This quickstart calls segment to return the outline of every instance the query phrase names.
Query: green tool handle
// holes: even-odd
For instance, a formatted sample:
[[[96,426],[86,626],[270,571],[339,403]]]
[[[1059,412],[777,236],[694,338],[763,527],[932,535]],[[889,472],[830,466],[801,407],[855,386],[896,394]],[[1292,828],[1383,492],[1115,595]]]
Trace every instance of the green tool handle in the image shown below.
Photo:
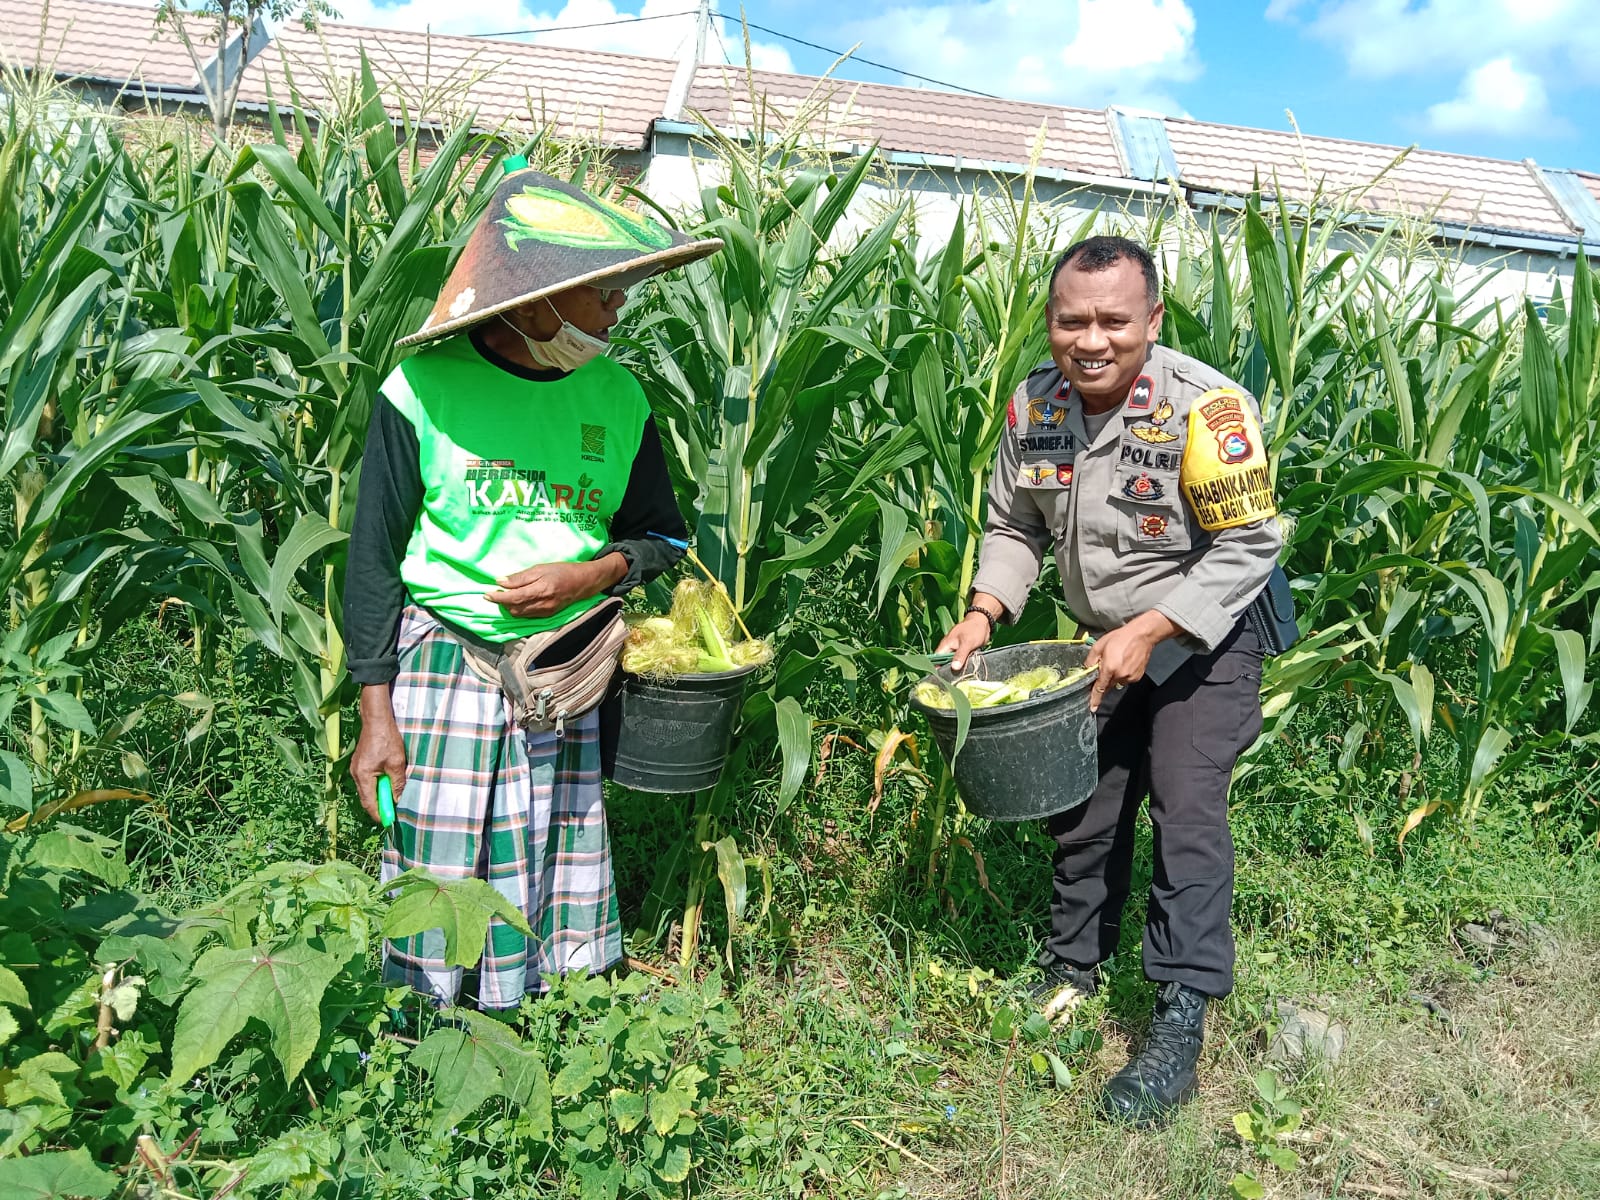
[[[380,774],[377,779],[377,801],[380,824],[386,829],[393,825],[396,815],[392,782],[388,774]]]

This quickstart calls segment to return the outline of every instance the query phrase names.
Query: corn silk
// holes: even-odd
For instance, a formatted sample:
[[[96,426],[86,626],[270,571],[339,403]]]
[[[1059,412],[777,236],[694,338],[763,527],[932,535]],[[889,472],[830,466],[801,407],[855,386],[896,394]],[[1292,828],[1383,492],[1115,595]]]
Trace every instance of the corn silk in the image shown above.
[[[691,674],[721,673],[769,662],[774,654],[767,638],[739,640],[734,611],[727,593],[715,584],[683,579],[675,589],[669,615],[629,619],[630,630],[622,651],[621,666],[631,674],[659,679]]]
[[[1003,681],[989,681],[971,677],[957,680],[952,687],[962,692],[973,709],[990,708],[1016,703],[1057,691],[1081,680],[1094,673],[1097,667],[1082,667],[1065,673],[1053,667],[1041,666],[1020,672]],[[922,681],[913,691],[914,698],[926,707],[953,710],[955,706],[950,687],[934,681]]]

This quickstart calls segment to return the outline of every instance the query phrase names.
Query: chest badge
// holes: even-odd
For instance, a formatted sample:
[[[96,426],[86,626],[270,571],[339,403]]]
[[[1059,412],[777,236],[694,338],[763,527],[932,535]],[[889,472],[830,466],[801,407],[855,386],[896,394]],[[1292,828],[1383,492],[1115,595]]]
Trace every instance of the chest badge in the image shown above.
[[[1164,496],[1165,486],[1159,479],[1153,478],[1147,473],[1141,473],[1135,478],[1130,478],[1123,484],[1122,491],[1123,495],[1130,499],[1141,501],[1157,500]]]
[[[1032,486],[1037,487],[1053,477],[1056,473],[1055,468],[1047,464],[1024,464],[1019,470],[1019,483],[1025,486]]]
[[[1150,407],[1153,394],[1153,382],[1150,376],[1140,376],[1133,385],[1127,400],[1127,406],[1130,411],[1147,411]]]
[[[1063,487],[1070,487],[1072,483],[1074,471],[1074,464],[1068,463],[1063,464],[1058,464],[1056,468],[1056,477],[1059,484]]]
[[[1029,401],[1028,416],[1030,429],[1054,430],[1060,427],[1066,416],[1066,407],[1054,398],[1046,397]]]
[[[1157,514],[1150,514],[1141,518],[1137,524],[1142,537],[1152,540],[1159,539],[1166,535],[1168,527],[1168,518]]]
[[[1129,432],[1136,438],[1148,444],[1165,444],[1177,440],[1178,435],[1163,429],[1164,423],[1174,415],[1174,408],[1168,400],[1162,400],[1151,415],[1147,423],[1130,426]]]

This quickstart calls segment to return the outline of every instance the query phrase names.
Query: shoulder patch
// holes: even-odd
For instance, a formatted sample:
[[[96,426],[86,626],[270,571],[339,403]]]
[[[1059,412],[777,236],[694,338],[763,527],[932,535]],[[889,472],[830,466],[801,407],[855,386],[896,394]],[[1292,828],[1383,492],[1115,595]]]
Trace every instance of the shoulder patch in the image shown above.
[[[1220,371],[1206,363],[1191,356],[1168,351],[1167,368],[1172,377],[1202,392],[1219,390],[1238,391],[1237,385]]]
[[[1215,388],[1195,398],[1190,404],[1187,438],[1180,471],[1181,489],[1202,528],[1212,531],[1247,525],[1277,514],[1272,492],[1271,472],[1260,427],[1243,393],[1234,388]]]

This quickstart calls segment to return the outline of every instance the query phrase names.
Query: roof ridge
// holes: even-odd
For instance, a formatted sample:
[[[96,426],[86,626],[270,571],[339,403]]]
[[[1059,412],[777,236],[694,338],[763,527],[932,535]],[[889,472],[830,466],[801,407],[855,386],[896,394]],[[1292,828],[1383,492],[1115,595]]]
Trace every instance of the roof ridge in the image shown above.
[[[1048,120],[1054,138],[1064,131],[1069,139],[1097,141],[1102,131],[1115,152],[1107,108],[1087,108],[1039,100],[982,95],[948,89],[753,68],[743,64],[698,63],[691,85],[737,97],[733,81],[749,75],[760,89],[789,97],[801,92],[847,94],[859,108],[884,108],[887,121],[899,110],[920,110],[924,122],[990,130],[1008,138],[1007,123]],[[672,58],[613,50],[595,50],[536,41],[401,29],[338,21],[320,22],[323,37],[347,55],[350,43],[386,46],[397,59],[428,45],[471,54],[472,58],[517,66],[536,56],[557,70],[582,73],[582,67],[629,70],[638,77],[616,86],[641,102],[631,120],[642,120],[656,74],[676,66]],[[1368,152],[1391,159],[1404,153],[1415,166],[1401,165],[1406,179],[1436,174],[1448,180],[1448,191],[1455,193],[1472,173],[1517,171],[1539,190],[1538,163],[1433,148],[1420,142],[1403,145],[1305,132],[1299,128],[1278,129],[1163,114],[1163,125],[1179,138],[1192,131],[1226,145],[1227,139],[1259,136],[1270,143],[1293,138],[1297,158],[1308,161],[1343,149]],[[123,11],[104,24],[119,26],[139,13],[153,33],[155,9],[145,0],[53,0],[52,13],[60,22],[80,22],[100,8],[115,7]],[[261,55],[297,56],[321,39],[291,22],[277,28]],[[0,7],[13,11],[34,9],[37,0],[0,0]],[[1600,169],[1566,167],[1588,181],[1600,180]],[[80,77],[109,78],[86,64],[71,74]],[[1344,174],[1347,169],[1319,164],[1323,176]],[[135,53],[130,75],[140,72],[145,55]],[[1086,120],[1104,127],[1092,133],[1079,125]],[[602,95],[589,102],[604,109],[608,102]]]
[[[119,7],[141,9],[149,14],[153,25],[156,12],[153,6],[147,3],[141,3],[137,0],[49,0],[52,9],[75,5],[90,7],[101,5],[109,5]],[[205,15],[192,13],[188,15]]]
[[[749,72],[755,79],[766,77],[832,83],[926,96],[930,94],[974,101],[1094,115],[1104,114],[1103,108],[1086,108],[1043,101],[1019,99],[947,88],[913,87],[906,85],[873,81],[851,80],[832,75],[810,75],[797,72],[784,72],[756,68]],[[744,64],[704,62],[697,65],[696,76],[707,69],[745,71]]]
[[[959,91],[948,88],[918,88],[900,83],[882,83],[871,80],[847,80],[836,75],[808,75],[792,70],[753,69],[731,62],[702,62],[694,70],[695,81],[707,70],[746,70],[758,80],[809,80],[813,86],[826,82],[844,86],[927,96],[932,93],[976,102],[1065,114],[1104,115],[1103,109]],[[578,61],[600,59],[675,64],[675,60],[652,54],[634,54],[619,50],[585,50],[579,46],[561,46],[546,42],[518,42],[512,38],[451,34],[358,24],[350,21],[322,21],[323,29],[378,35],[408,42],[432,40],[481,46],[518,46]],[[1232,130],[1298,139],[1303,142],[1330,142],[1339,146],[1361,146],[1391,154],[1425,154],[1467,162],[1490,163],[1528,170],[1526,160],[1438,149],[1413,141],[1409,146],[1295,130],[1276,130],[1259,125],[1245,125],[1163,115],[1162,121],[1195,126],[1204,130]],[[151,10],[138,0],[53,0],[66,8],[93,8],[94,4]],[[285,35],[302,35],[305,31],[287,24],[276,31],[269,47]],[[1559,168],[1592,174],[1582,168]]]

